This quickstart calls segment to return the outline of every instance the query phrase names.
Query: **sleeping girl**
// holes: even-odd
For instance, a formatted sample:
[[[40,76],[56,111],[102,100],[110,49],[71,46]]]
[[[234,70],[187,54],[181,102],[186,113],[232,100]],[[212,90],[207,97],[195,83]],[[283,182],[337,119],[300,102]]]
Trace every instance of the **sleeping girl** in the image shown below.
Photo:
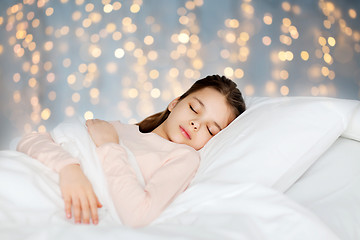
[[[171,101],[166,110],[153,115],[134,125],[98,120],[88,120],[86,124],[90,135],[97,148],[96,149],[108,186],[110,195],[113,201],[118,215],[124,225],[135,227],[145,226],[155,219],[176,197],[186,189],[197,171],[200,161],[198,152],[212,137],[218,133],[245,110],[245,104],[241,93],[234,82],[224,76],[212,75],[197,81],[183,95]],[[97,197],[89,180],[80,166],[80,161],[66,151],[52,139],[50,133],[31,133],[26,135],[20,140],[17,149],[40,161],[48,167],[59,173],[59,181],[67,218],[74,216],[75,223],[90,223],[90,218],[95,225],[99,223],[98,208],[102,206]],[[128,155],[120,141],[133,153],[144,180],[144,186],[140,183],[133,169],[127,160]]]

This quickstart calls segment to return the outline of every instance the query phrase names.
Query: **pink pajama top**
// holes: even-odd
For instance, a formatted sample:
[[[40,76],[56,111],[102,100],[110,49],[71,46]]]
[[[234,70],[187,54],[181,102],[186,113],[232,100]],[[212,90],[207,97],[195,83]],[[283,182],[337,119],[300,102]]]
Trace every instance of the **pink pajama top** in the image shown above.
[[[136,227],[144,226],[148,224],[158,216],[174,199],[177,196],[185,190],[194,176],[198,168],[200,159],[197,151],[187,145],[174,143],[163,138],[154,133],[141,133],[137,125],[124,124],[117,122],[111,122],[117,131],[120,140],[134,155],[144,179],[146,186],[142,186],[138,180],[134,171],[127,161],[127,154],[125,150],[121,145],[113,143],[104,144],[97,148],[98,156],[101,162],[108,183],[110,194],[113,200],[118,214],[124,225]],[[59,145],[52,140],[50,134],[46,133],[31,133],[24,136],[20,141],[16,149],[38,160],[50,168],[58,172],[65,166],[69,164],[79,164],[79,160],[74,158]]]

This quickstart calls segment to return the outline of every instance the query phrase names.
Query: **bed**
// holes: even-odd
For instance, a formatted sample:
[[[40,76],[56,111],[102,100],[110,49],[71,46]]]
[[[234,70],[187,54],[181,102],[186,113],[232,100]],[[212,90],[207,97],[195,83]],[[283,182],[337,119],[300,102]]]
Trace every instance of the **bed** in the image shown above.
[[[117,238],[132,239],[338,239],[360,239],[360,101],[331,98],[305,97],[270,98],[258,97],[246,99],[248,110],[207,143],[200,153],[202,160],[197,174],[186,191],[179,196],[150,226],[134,229],[122,225],[115,216],[104,187],[98,186],[94,187],[98,195],[107,200],[99,213],[101,222],[98,226],[88,225],[77,225],[65,218],[60,191],[57,186],[57,176],[51,171],[22,153],[10,150],[0,152],[0,239],[113,239]],[[63,142],[70,142],[69,147],[78,146],[77,151],[83,154],[91,154],[92,149],[87,148],[86,142],[78,137],[87,134],[85,129],[79,130],[82,122],[70,122],[66,126],[79,125],[76,129],[84,132],[65,131],[62,123],[53,132],[64,133]],[[88,169],[89,178],[101,177],[101,173],[96,173],[96,163]]]
[[[340,137],[290,189],[285,194],[313,212],[325,223],[342,239],[360,239],[360,146],[360,142],[348,138]]]

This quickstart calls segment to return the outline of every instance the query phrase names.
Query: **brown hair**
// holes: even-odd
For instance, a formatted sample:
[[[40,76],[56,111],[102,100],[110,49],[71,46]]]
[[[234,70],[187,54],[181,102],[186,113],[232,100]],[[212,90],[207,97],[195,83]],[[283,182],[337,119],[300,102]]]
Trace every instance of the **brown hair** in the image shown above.
[[[180,96],[179,101],[180,101],[189,95],[195,92],[208,87],[212,88],[218,91],[225,96],[229,105],[231,106],[236,117],[245,111],[246,108],[244,100],[240,91],[237,87],[236,83],[229,79],[224,76],[212,75],[196,81],[184,94]],[[139,128],[140,132],[145,133],[151,132],[167,119],[170,113],[170,112],[167,108],[164,111],[157,113],[146,118],[142,121],[136,124]]]

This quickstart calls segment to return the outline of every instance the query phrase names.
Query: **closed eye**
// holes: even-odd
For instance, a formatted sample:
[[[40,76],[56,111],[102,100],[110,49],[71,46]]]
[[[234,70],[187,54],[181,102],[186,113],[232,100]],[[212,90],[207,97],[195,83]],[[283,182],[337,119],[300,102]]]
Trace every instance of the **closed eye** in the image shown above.
[[[209,130],[211,129],[207,128],[210,135],[213,136],[215,135]]]
[[[189,105],[190,109],[194,112],[197,113],[191,105]]]

